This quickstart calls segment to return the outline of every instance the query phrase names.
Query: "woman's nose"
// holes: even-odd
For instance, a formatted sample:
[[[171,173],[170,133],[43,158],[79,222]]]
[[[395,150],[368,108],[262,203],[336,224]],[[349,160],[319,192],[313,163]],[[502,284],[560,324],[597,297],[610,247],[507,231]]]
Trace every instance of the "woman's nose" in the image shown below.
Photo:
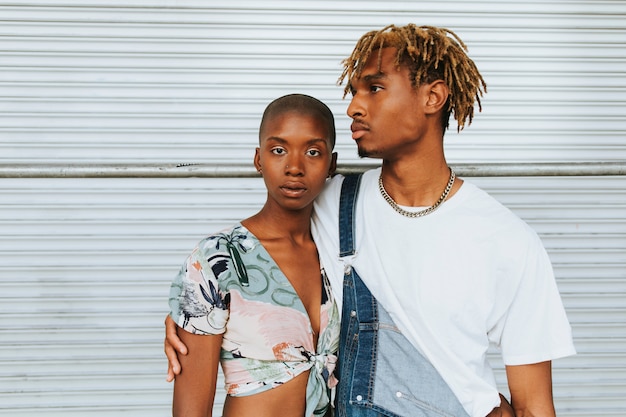
[[[294,155],[289,157],[286,165],[285,170],[288,174],[295,175],[301,174],[303,170],[302,158],[298,156]]]

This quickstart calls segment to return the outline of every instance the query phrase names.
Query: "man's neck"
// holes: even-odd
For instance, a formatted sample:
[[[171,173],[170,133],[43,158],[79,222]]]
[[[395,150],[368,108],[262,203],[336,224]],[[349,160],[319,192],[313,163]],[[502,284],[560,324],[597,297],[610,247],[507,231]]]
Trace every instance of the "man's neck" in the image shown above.
[[[431,160],[425,161],[413,161],[412,163],[384,161],[381,174],[385,191],[398,205],[413,207],[427,207],[433,205],[441,196],[451,177],[451,171],[445,160],[435,161]],[[456,179],[448,197],[455,193],[462,181]]]

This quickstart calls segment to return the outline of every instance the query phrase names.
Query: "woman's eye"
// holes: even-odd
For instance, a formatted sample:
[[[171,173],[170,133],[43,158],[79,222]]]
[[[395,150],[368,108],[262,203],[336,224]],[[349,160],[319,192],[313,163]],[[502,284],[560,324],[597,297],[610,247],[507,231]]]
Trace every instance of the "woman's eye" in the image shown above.
[[[321,155],[321,152],[319,150],[315,149],[311,149],[307,151],[307,154],[310,156],[317,156]]]
[[[286,151],[282,148],[275,148],[271,150],[272,153],[277,155],[281,155]]]
[[[382,89],[382,87],[377,85],[373,85],[370,87],[370,91],[375,93]]]

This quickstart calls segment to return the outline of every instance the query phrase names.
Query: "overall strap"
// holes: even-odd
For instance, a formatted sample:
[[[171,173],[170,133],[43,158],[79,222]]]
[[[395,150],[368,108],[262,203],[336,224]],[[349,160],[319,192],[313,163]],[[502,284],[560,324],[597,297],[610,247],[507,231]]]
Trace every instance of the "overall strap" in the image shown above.
[[[339,230],[340,252],[340,257],[350,256],[355,254],[354,239],[355,220],[354,215],[359,186],[361,181],[362,173],[358,174],[350,174],[345,176],[342,186],[340,198],[339,217]]]

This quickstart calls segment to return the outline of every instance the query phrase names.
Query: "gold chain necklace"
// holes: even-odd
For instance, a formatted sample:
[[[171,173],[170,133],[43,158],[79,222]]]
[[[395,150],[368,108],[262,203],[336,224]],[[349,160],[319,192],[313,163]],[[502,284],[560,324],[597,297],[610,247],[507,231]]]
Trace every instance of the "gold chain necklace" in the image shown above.
[[[437,209],[441,205],[448,195],[455,181],[455,173],[451,167],[450,169],[450,178],[442,194],[437,201],[431,206],[423,210],[417,212],[407,211],[400,207],[386,191],[383,184],[382,173],[379,177],[379,189],[382,196],[395,211],[404,216],[412,218],[421,217],[431,213]]]

